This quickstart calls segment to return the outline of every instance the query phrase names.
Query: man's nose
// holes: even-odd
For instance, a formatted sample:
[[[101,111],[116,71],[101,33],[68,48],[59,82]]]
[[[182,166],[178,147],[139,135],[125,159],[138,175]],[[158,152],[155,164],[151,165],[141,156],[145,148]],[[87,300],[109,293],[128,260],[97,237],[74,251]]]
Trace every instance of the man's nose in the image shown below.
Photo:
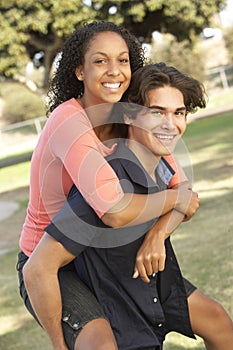
[[[162,127],[170,129],[174,129],[175,127],[174,118],[173,113],[166,113],[163,118],[162,125]]]

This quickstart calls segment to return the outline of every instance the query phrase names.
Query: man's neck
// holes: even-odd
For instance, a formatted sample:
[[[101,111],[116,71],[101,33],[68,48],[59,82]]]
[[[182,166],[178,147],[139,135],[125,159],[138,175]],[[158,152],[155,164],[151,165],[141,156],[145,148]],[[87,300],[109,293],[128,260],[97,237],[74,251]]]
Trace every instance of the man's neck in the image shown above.
[[[153,178],[152,179],[156,181],[155,171],[158,164],[161,158],[162,157],[154,155],[150,150],[149,150],[144,146],[137,142],[129,138],[126,142],[127,147],[133,152],[149,175]]]

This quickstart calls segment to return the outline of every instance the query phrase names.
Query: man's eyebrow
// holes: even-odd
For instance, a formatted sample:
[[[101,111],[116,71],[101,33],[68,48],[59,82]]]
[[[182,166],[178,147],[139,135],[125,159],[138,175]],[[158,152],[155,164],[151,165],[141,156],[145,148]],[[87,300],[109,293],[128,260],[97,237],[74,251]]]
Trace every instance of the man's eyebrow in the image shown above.
[[[153,105],[151,106],[150,106],[147,108],[154,109],[165,110],[166,108],[161,106]]]
[[[150,109],[156,109],[161,110],[163,111],[167,109],[168,108],[156,105],[153,105],[148,107]],[[176,111],[186,111],[186,107],[185,106],[181,106],[181,107],[176,108]]]

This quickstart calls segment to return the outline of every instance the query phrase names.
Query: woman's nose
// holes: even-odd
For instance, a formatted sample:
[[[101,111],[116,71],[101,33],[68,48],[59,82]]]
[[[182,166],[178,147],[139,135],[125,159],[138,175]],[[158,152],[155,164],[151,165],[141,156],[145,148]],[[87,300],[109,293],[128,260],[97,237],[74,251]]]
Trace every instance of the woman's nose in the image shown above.
[[[119,64],[116,62],[110,62],[109,61],[108,70],[107,74],[110,75],[116,76],[120,74]]]

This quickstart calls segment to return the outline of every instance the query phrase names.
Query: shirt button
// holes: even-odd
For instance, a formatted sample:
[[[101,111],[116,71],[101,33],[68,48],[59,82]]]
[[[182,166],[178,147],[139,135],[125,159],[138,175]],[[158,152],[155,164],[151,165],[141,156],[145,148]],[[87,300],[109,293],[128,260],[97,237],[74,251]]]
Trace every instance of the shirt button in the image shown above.
[[[161,323],[160,323],[156,326],[160,328],[164,325]]]
[[[156,297],[153,299],[154,303],[156,303],[158,299]]]
[[[154,273],[153,272],[152,277],[155,277],[156,275],[156,273]]]

